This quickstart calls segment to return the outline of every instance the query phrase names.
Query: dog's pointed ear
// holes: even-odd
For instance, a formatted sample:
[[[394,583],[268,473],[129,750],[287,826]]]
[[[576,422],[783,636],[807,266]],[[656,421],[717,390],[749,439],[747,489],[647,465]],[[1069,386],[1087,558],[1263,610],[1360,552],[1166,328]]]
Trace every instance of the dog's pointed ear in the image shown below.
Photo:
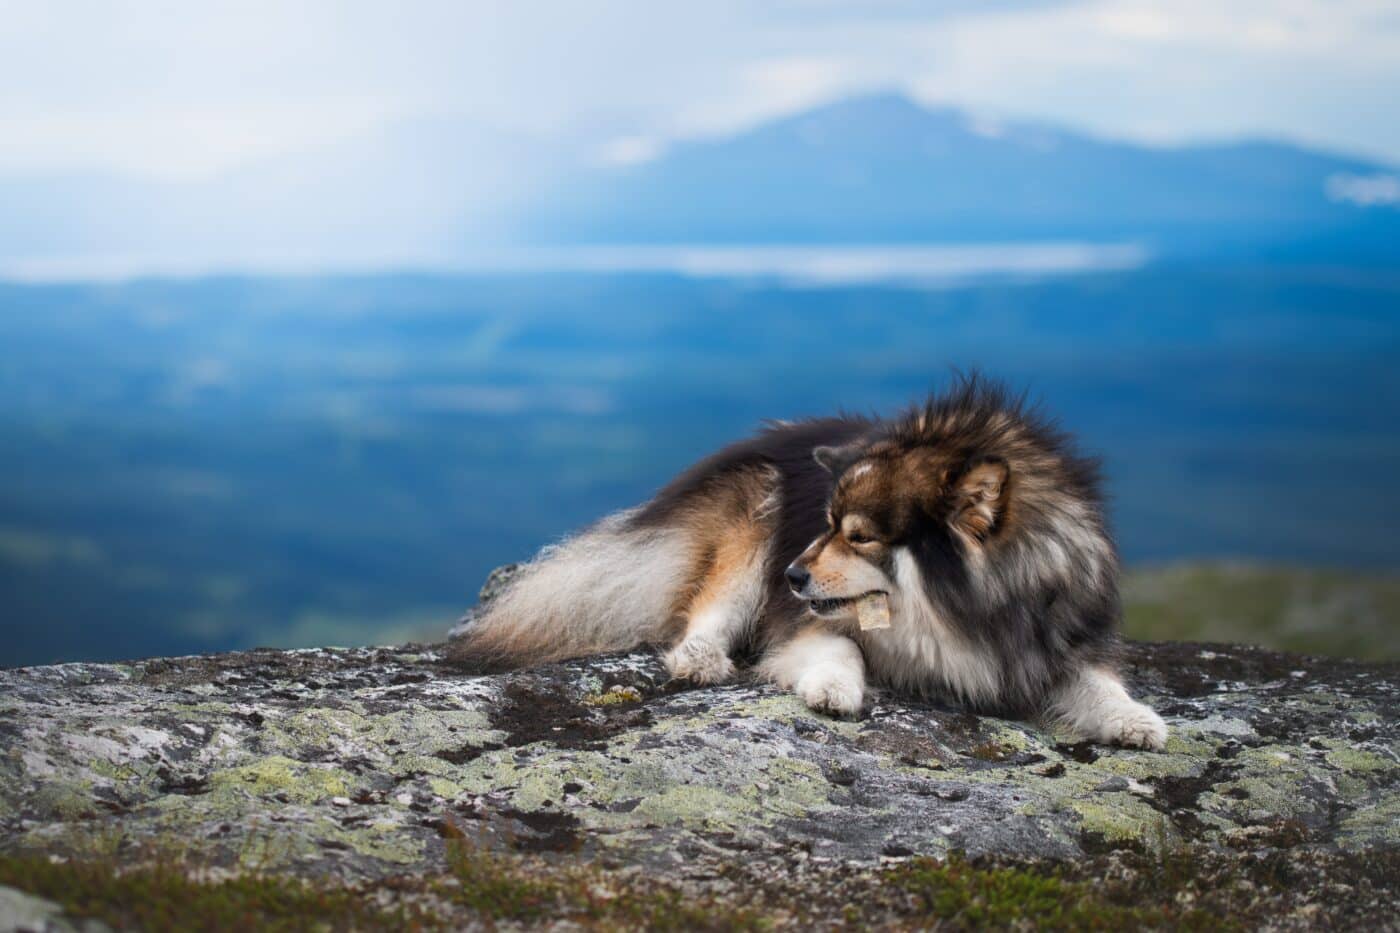
[[[1010,471],[1006,462],[1000,458],[991,457],[977,460],[968,465],[957,480],[954,489],[955,505],[951,517],[954,524],[965,533],[977,540],[985,539],[1001,519],[1004,511]]]
[[[813,456],[816,462],[834,476],[838,476],[863,456],[864,448],[859,442],[838,446],[819,446],[813,449]]]

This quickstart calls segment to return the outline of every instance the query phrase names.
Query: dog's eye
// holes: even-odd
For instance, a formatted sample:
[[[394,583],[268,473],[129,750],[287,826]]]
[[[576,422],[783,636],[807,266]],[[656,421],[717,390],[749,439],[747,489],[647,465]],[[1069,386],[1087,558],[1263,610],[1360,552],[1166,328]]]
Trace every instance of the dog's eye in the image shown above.
[[[846,536],[849,543],[857,545],[872,543],[874,540],[871,536],[859,531],[850,531]]]

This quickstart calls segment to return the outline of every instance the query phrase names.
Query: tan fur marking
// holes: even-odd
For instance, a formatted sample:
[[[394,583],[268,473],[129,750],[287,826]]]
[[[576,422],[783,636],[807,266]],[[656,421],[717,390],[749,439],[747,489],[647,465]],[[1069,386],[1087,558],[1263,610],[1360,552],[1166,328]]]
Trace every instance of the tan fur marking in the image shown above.
[[[849,545],[840,535],[829,537],[810,557],[804,555],[801,561],[813,576],[807,593],[813,598],[848,597],[889,588],[888,578],[872,562]],[[879,552],[882,547],[873,543],[866,549]]]
[[[727,538],[719,544],[696,589],[683,612],[691,621],[718,601],[726,598],[731,588],[733,578],[752,567],[756,555],[767,547],[768,531],[755,523],[750,522],[732,528]],[[690,625],[686,626],[686,634],[690,633]]]
[[[755,468],[735,476],[694,498],[680,516],[678,522],[691,542],[693,556],[687,583],[677,594],[673,615],[682,622],[672,629],[672,637],[678,637],[685,632],[684,620],[713,597],[717,584],[746,562],[754,550],[765,545],[776,524],[779,501],[777,472],[771,469]]]
[[[700,557],[691,567],[690,583],[677,597],[674,620],[665,633],[672,647],[664,658],[673,675],[704,683],[723,682],[735,672],[728,656],[735,644],[747,636],[760,615],[765,600],[767,560],[780,504],[780,477],[772,469],[755,469],[732,477],[692,503],[681,520]]]
[[[878,530],[868,517],[860,513],[849,512],[842,518],[841,529],[842,535],[848,539],[855,535],[863,535],[874,539],[878,534]]]
[[[977,540],[985,538],[999,520],[1008,471],[1006,464],[1000,461],[981,463],[972,468],[959,480],[957,492],[961,505],[955,520],[962,531]]]

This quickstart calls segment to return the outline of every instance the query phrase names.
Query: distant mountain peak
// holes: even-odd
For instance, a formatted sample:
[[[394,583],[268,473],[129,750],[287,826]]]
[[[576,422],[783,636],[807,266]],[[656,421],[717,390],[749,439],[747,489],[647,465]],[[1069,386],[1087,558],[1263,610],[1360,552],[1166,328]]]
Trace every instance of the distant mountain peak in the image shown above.
[[[900,91],[881,91],[832,101],[776,121],[760,128],[780,131],[786,128],[837,127],[846,132],[867,132],[883,134],[965,120],[967,116],[957,109],[944,107],[929,108]]]
[[[1208,250],[1211,245],[1296,241],[1318,234],[1339,235],[1372,205],[1389,203],[1394,194],[1380,166],[1297,146],[1241,143],[1158,147],[1106,140],[1037,122],[1006,120],[949,106],[928,106],[898,90],[882,90],[828,102],[726,138],[676,145],[653,160],[569,179],[535,201],[536,207],[523,223],[523,238],[557,243],[853,243],[1083,240],[1140,242],[1165,249]]]
[[[901,90],[880,90],[836,99],[809,109],[802,114],[809,117],[863,115],[876,115],[890,117],[916,118],[929,115],[931,110]]]

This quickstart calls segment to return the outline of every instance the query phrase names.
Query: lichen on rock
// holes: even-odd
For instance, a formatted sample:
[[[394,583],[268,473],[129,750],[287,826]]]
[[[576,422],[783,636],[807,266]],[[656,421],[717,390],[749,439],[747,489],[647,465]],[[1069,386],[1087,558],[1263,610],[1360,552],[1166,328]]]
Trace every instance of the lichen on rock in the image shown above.
[[[1400,844],[1400,667],[1284,655],[1242,647],[1134,643],[1127,650],[1132,688],[1166,717],[1173,734],[1162,754],[1073,743],[1030,723],[979,716],[948,706],[880,693],[861,721],[829,720],[774,687],[748,682],[701,689],[671,682],[648,651],[580,660],[531,671],[474,675],[450,667],[435,647],[262,651],[119,664],[78,664],[0,671],[0,851],[64,854],[85,840],[113,833],[132,843],[177,839],[198,847],[206,863],[353,880],[440,869],[454,833],[491,849],[589,857],[676,873],[755,854],[855,867],[917,856],[966,855],[1060,860],[1201,845],[1224,852],[1393,852]]]

